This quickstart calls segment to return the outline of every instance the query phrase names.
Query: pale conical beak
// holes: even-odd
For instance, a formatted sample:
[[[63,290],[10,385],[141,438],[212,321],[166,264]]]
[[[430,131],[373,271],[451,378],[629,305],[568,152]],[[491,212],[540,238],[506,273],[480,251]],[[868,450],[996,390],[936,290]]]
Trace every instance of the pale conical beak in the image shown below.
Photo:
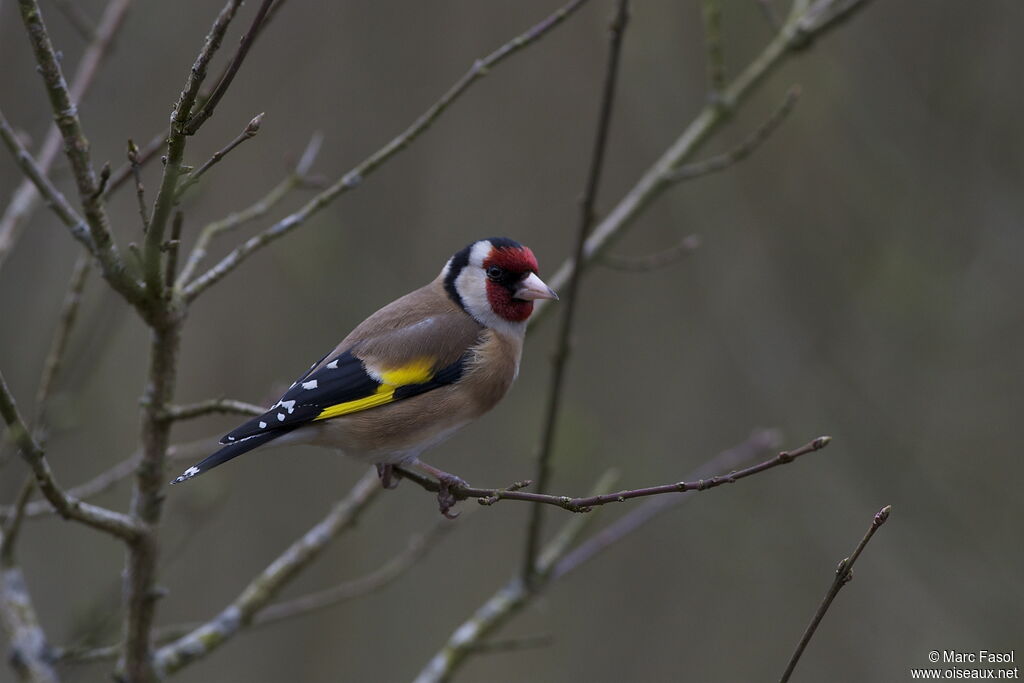
[[[557,294],[549,287],[534,273],[531,273],[519,283],[512,297],[516,299],[531,301],[541,299],[558,300]]]

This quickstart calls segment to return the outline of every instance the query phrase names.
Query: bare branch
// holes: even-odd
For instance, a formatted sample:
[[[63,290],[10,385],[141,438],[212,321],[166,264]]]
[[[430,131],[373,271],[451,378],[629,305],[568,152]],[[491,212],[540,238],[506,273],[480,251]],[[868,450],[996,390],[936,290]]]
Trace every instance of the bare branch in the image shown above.
[[[128,161],[112,172],[111,177],[104,194],[105,199],[109,196],[130,178],[134,179],[138,191],[142,184],[139,170],[155,157],[167,142],[167,132],[161,132],[155,136],[141,149],[135,147],[135,159],[133,163],[130,153]],[[129,140],[129,153],[134,146],[133,141]],[[146,212],[144,209],[141,213],[145,216]],[[144,221],[148,226],[148,217]]]
[[[135,541],[141,532],[134,520],[127,515],[86,503],[70,497],[59,487],[50,468],[43,451],[33,438],[20,415],[2,373],[0,373],[0,413],[8,427],[11,437],[19,447],[22,455],[33,471],[38,488],[63,518],[75,520],[128,541]]]
[[[83,500],[96,496],[108,490],[116,484],[132,475],[142,460],[141,449],[112,467],[79,485],[69,488],[66,492],[69,498]],[[209,453],[212,444],[216,443],[216,438],[212,437],[187,443],[170,446],[167,450],[167,461],[192,460]],[[45,499],[28,502],[25,511],[25,517],[36,517],[54,514],[57,510]],[[14,506],[0,507],[0,517],[10,517],[14,512]]]
[[[375,498],[381,490],[375,469],[370,468],[345,498],[338,502],[325,517],[254,578],[236,599],[216,616],[187,635],[159,649],[155,656],[155,668],[163,675],[169,675],[218,648],[244,628],[250,625],[256,613],[271,601],[282,588],[307,566],[343,531],[353,525],[360,514]]]
[[[644,256],[636,257],[629,257],[613,254],[607,254],[603,256],[600,262],[603,266],[618,270],[634,272],[647,272],[661,268],[671,264],[690,254],[700,246],[700,238],[696,235],[689,235],[670,247]]]
[[[841,589],[853,579],[852,570],[854,564],[876,531],[887,521],[891,511],[891,505],[886,505],[874,516],[870,527],[855,549],[851,556],[842,560],[837,567],[833,581],[821,604],[809,624],[789,661],[788,665],[779,682],[787,683],[795,667],[825,614]]]
[[[91,86],[101,64],[131,5],[133,0],[111,0],[107,5],[95,34],[95,38],[85,50],[76,70],[70,89],[71,102],[80,102]],[[17,241],[21,230],[28,221],[39,199],[33,182],[27,178],[16,189],[0,220],[0,267]],[[43,176],[47,173],[61,150],[63,140],[60,130],[55,126],[51,126],[36,157]]]
[[[823,448],[831,442],[831,436],[821,436],[796,449],[778,453],[775,457],[746,468],[695,481],[684,481],[616,492],[599,496],[576,497],[525,492],[520,490],[532,482],[518,482],[505,489],[488,489],[465,486],[453,486],[448,488],[457,501],[476,497],[481,505],[491,505],[502,500],[511,500],[559,507],[571,512],[582,513],[589,512],[595,507],[634,499],[671,493],[683,493],[691,491],[703,491],[736,481],[791,462],[799,457]],[[430,478],[404,467],[395,467],[397,473],[429,491],[438,491],[438,483]]]
[[[598,554],[664,512],[684,503],[692,498],[688,496],[661,496],[648,499],[589,538],[564,556],[552,570],[552,579],[557,579],[589,561]],[[688,479],[697,480],[713,477],[717,472],[735,470],[779,446],[779,433],[775,430],[758,430],[745,442],[719,454],[689,474]]]
[[[133,140],[129,139],[127,150],[128,166],[135,185],[137,202],[142,225],[143,232],[147,232],[150,221],[145,199],[145,189],[142,181],[141,172],[141,157],[139,149]]]
[[[676,182],[695,178],[725,170],[749,157],[782,123],[792,111],[802,92],[799,86],[795,85],[788,90],[782,103],[753,133],[734,149],[706,160],[694,162],[681,167],[670,175],[670,181]]]
[[[868,0],[818,0],[826,6],[842,5],[844,10],[839,16],[833,16],[828,24],[815,23],[808,26],[804,21],[806,6],[794,2],[794,10],[776,36],[748,66],[723,91],[719,102],[706,105],[698,115],[595,228],[587,239],[582,260],[567,259],[547,282],[557,291],[564,287],[572,276],[578,262],[585,269],[615,242],[650,204],[672,185],[671,177],[728,118],[726,112],[733,111],[767,75],[777,69],[788,58],[807,45],[808,36],[813,37],[839,20],[847,18],[857,9],[864,6]],[[530,321],[531,325],[543,320],[550,308],[547,301],[538,301]]]
[[[147,232],[143,254],[143,268],[147,287],[151,296],[162,297],[164,284],[161,277],[160,256],[166,225],[178,196],[178,186],[188,134],[186,127],[201,86],[206,76],[210,61],[219,48],[226,32],[242,0],[228,0],[216,18],[190,70],[171,116],[163,174]]]
[[[94,247],[86,222],[63,195],[48,179],[42,169],[20,141],[0,109],[0,136],[27,178],[45,199],[50,207],[70,231],[73,237],[91,251]]]
[[[212,240],[220,234],[237,228],[266,214],[283,199],[293,189],[301,184],[309,172],[322,145],[323,137],[318,131],[312,137],[293,172],[266,195],[244,210],[233,213],[221,220],[209,224],[201,231],[197,240],[176,283],[176,289],[184,289],[207,253]],[[191,301],[186,292],[185,301]]]
[[[585,4],[588,0],[573,0],[554,13],[485,57],[477,60],[461,78],[403,132],[344,175],[332,185],[305,204],[302,208],[279,221],[234,249],[217,264],[185,287],[183,294],[186,301],[191,301],[236,268],[252,254],[295,229],[338,197],[355,188],[378,167],[408,146],[436,121],[446,109],[474,83],[487,74],[489,70],[511,55],[538,40]]]
[[[211,414],[226,414],[259,415],[264,413],[267,409],[256,405],[232,399],[209,399],[201,402],[180,406],[169,406],[166,410],[164,415],[165,419],[174,421],[190,419]]]
[[[586,238],[595,220],[595,207],[609,135],[622,44],[629,17],[629,0],[618,0],[616,13],[610,27],[609,46],[602,93],[598,111],[598,121],[583,196],[573,255],[575,262],[581,262]],[[564,381],[570,350],[570,342],[579,296],[580,271],[576,271],[570,278],[563,296],[565,300],[563,316],[554,351],[552,373],[536,467],[537,489],[541,495],[547,491],[551,473],[551,461],[560,410]],[[530,510],[523,561],[523,575],[527,583],[531,582],[541,538],[543,522],[543,508],[538,506]]]
[[[214,110],[233,80],[259,33],[261,26],[274,0],[263,0],[248,30],[243,36],[236,51],[216,86],[209,96],[203,103],[199,111],[192,115],[185,124],[183,129],[186,135],[194,135],[205,121],[212,116]]]
[[[176,199],[180,199],[186,191],[199,181],[203,174],[225,157],[232,150],[245,141],[255,137],[260,128],[264,114],[260,113],[253,118],[245,127],[241,133],[220,150],[214,153],[210,159],[197,169],[189,174],[179,186]]]
[[[100,188],[91,164],[88,141],[83,132],[75,103],[69,90],[41,14],[37,0],[18,0],[22,16],[51,105],[57,125],[63,137],[65,153],[71,165],[85,219],[88,224],[94,254],[101,265],[104,276],[115,290],[141,310],[142,292],[138,284],[128,273],[111,234],[105,209],[99,192]]]

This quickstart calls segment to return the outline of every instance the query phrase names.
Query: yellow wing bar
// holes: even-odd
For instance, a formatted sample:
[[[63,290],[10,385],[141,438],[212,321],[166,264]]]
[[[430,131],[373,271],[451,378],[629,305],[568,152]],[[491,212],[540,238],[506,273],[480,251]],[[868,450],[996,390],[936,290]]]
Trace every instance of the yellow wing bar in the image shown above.
[[[428,382],[434,375],[433,369],[434,363],[428,359],[422,358],[400,367],[376,372],[367,367],[371,375],[381,383],[373,394],[362,398],[333,405],[326,407],[315,417],[314,421],[332,418],[361,411],[394,401],[395,392],[399,387],[415,384],[422,384]]]

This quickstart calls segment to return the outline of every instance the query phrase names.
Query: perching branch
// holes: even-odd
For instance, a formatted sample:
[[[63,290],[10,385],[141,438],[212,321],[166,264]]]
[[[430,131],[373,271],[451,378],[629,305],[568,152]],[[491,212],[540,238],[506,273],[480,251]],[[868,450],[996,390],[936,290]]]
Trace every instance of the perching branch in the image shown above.
[[[128,541],[133,541],[139,537],[140,530],[135,521],[127,515],[83,502],[69,496],[59,487],[46,459],[43,451],[32,436],[21,417],[4,378],[0,372],[0,413],[8,427],[10,437],[19,448],[23,457],[34,473],[38,488],[63,518],[75,520]]]
[[[76,104],[81,101],[91,86],[114,38],[122,25],[133,0],[110,0],[95,31],[95,37],[84,52],[79,62],[70,87],[70,100]],[[27,223],[39,199],[33,180],[26,179],[15,190],[0,220],[0,267],[17,241],[21,230]],[[61,131],[55,126],[51,126],[47,133],[36,157],[42,175],[46,175],[61,150],[62,140]]]
[[[854,564],[876,531],[888,520],[891,510],[891,505],[887,505],[874,515],[871,525],[851,556],[842,560],[837,567],[833,581],[822,602],[809,624],[788,663],[787,667],[780,679],[780,683],[786,683],[792,674],[795,667],[822,619],[841,589],[853,579],[852,570]]]
[[[313,198],[297,211],[282,219],[234,249],[217,264],[184,287],[183,294],[185,301],[190,302],[237,267],[255,252],[292,231],[341,195],[355,188],[378,167],[408,146],[438,119],[444,111],[474,83],[508,57],[539,39],[585,4],[588,0],[573,0],[554,13],[483,58],[476,60],[472,66],[458,81],[403,132],[345,174],[336,182]]]
[[[595,207],[608,140],[622,45],[629,18],[629,0],[619,0],[610,28],[609,49],[598,113],[598,122],[582,202],[574,249],[574,263],[582,260],[584,243],[595,219]],[[551,474],[551,461],[560,410],[564,381],[570,350],[570,342],[579,296],[579,271],[575,271],[563,293],[564,311],[554,351],[552,373],[536,467],[537,490],[542,494],[547,491]],[[530,510],[523,560],[523,575],[526,582],[531,583],[541,539],[543,520],[543,508],[537,507]]]
[[[810,9],[803,3],[794,3],[794,11],[773,39],[762,51],[722,92],[718,102],[707,104],[698,115],[595,228],[586,241],[582,260],[567,259],[547,282],[557,291],[563,290],[579,262],[584,269],[603,255],[616,239],[620,238],[649,205],[673,184],[672,176],[728,118],[728,112],[735,110],[765,77],[784,63],[786,59],[808,46],[810,40],[819,36],[866,5],[869,0],[820,0]],[[550,309],[547,301],[537,301],[530,323],[534,324],[545,316]]]
[[[159,649],[155,655],[155,669],[163,675],[169,675],[218,648],[239,632],[251,624],[256,613],[271,601],[282,588],[315,559],[340,533],[354,524],[358,517],[381,491],[376,471],[372,467],[358,482],[345,498],[338,502],[325,517],[254,578],[236,599],[216,616],[187,635]]]
[[[551,571],[552,580],[559,578],[582,565],[659,515],[692,499],[692,496],[660,496],[650,498],[596,533],[564,556]],[[688,475],[689,480],[707,479],[722,471],[732,471],[779,447],[779,433],[775,430],[758,430],[746,441],[713,457]]]
[[[596,496],[576,497],[526,492],[521,490],[533,482],[517,482],[510,487],[489,489],[466,486],[453,486],[448,489],[457,501],[476,498],[481,505],[491,505],[503,500],[512,500],[559,507],[571,512],[582,513],[589,512],[595,507],[634,499],[671,493],[683,493],[691,491],[704,491],[726,484],[734,483],[739,480],[791,462],[802,456],[822,449],[832,441],[830,436],[821,436],[796,449],[778,453],[775,457],[755,465],[738,470],[695,481],[682,481],[654,486],[620,491]],[[439,484],[430,478],[404,467],[396,467],[395,471],[428,491],[438,492]]]

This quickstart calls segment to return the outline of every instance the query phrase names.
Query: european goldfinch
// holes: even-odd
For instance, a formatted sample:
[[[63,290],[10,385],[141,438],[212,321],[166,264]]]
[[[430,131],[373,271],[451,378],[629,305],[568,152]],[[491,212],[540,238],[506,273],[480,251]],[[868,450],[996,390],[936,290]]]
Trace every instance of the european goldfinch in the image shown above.
[[[331,351],[304,373],[267,412],[246,422],[220,439],[223,447],[177,477],[172,483],[183,482],[264,444],[307,443],[331,448],[377,465],[387,487],[393,465],[413,465],[439,478],[443,494],[461,479],[418,461],[420,455],[491,409],[501,400],[518,374],[526,323],[537,299],[557,299],[557,294],[538,277],[538,264],[531,250],[506,237],[475,241],[452,256],[435,280],[387,305],[362,322]],[[452,505],[441,496],[442,513]]]

